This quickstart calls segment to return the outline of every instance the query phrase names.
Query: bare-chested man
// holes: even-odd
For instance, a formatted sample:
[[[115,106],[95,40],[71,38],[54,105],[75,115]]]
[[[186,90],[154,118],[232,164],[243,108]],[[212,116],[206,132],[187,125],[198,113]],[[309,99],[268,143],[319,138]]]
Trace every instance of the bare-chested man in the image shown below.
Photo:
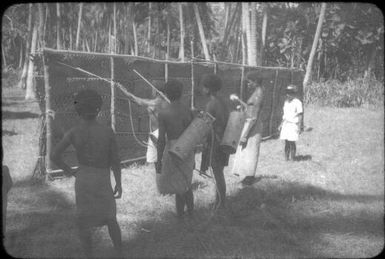
[[[171,103],[159,112],[158,120],[159,126],[158,153],[158,160],[156,172],[157,183],[158,189],[161,194],[176,194],[176,209],[177,215],[180,219],[184,214],[185,205],[187,208],[188,215],[192,215],[194,206],[193,197],[193,193],[191,187],[193,170],[195,163],[195,154],[193,150],[183,162],[171,156],[168,151],[190,124],[193,119],[193,114],[181,101],[183,86],[181,82],[176,80],[169,80],[165,85],[164,92],[171,102]]]
[[[150,131],[147,148],[146,157],[146,163],[154,163],[156,168],[157,158],[157,151],[158,129],[158,114],[161,109],[169,103],[159,94],[160,93],[155,92],[155,97],[152,99],[148,99],[142,98],[132,95],[128,97],[136,103],[141,106],[146,107],[149,115],[150,123]],[[159,86],[157,90],[162,91],[163,88]]]
[[[220,148],[220,143],[223,137],[229,115],[229,111],[223,99],[217,95],[222,86],[222,81],[216,74],[208,74],[203,77],[202,81],[203,91],[210,99],[206,106],[206,112],[210,113],[215,119],[213,126],[213,137],[211,134],[208,136],[206,145],[202,153],[201,171],[203,172],[207,170],[210,165],[212,168],[215,179],[217,192],[216,193],[215,208],[221,209],[225,208],[226,186],[223,169],[228,165],[229,155],[223,152]],[[212,149],[212,156],[210,162],[210,155]]]

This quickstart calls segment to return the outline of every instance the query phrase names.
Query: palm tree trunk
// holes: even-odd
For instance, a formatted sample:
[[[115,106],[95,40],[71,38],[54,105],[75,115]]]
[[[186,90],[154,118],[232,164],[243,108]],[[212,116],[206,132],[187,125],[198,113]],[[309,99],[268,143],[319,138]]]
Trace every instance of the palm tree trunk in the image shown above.
[[[23,52],[24,48],[22,39],[20,39],[19,44],[20,53],[18,61],[19,61],[18,68],[19,70],[22,67],[23,63],[23,55],[24,57]]]
[[[39,37],[39,41],[41,49],[43,49],[45,47],[45,43],[43,35],[44,27],[44,7],[42,3],[41,3],[39,4],[38,4],[39,22],[39,29],[38,33]]]
[[[35,95],[33,78],[34,76],[34,64],[32,60],[30,59],[29,61],[27,77],[26,83],[26,87],[25,100],[34,99],[35,99],[36,96]],[[31,55],[35,55],[35,53],[37,42],[37,24],[35,23],[33,27],[32,39],[31,46]]]
[[[248,64],[249,62],[248,52],[249,44],[248,38],[249,26],[249,16],[248,3],[246,3],[242,2],[242,32],[243,30],[242,42],[243,50],[244,52],[242,56],[243,64]]]
[[[152,5],[150,1],[149,3],[149,11],[148,13],[149,17],[148,21],[147,38],[147,54],[149,54],[151,50],[150,51],[151,43],[151,9]]]
[[[76,40],[75,49],[78,50],[79,42],[80,33],[81,23],[83,8],[83,3],[81,2],[79,6],[78,22],[77,29]]]
[[[168,17],[167,19],[167,43],[166,58],[167,62],[169,60],[170,50],[170,22]],[[168,65],[169,64],[165,63],[165,80],[167,83],[168,79]]]
[[[262,65],[263,65],[265,48],[266,38],[267,27],[268,17],[268,3],[263,3],[263,12],[262,29],[261,42],[259,52],[259,60],[257,60],[257,64]]]
[[[237,3],[237,4],[232,15],[230,20],[227,24],[225,28],[225,29],[222,42],[223,42],[224,45],[227,46],[227,42],[229,37],[230,36],[232,31],[233,31],[232,28],[236,22],[236,18],[238,18],[237,16],[240,4],[241,3]]]
[[[30,49],[30,44],[32,40],[32,4],[29,4],[28,23],[28,35],[26,41],[25,55],[23,68],[22,75],[20,81],[19,87],[23,89],[27,88],[26,87],[26,84],[28,69]]]
[[[4,49],[4,44],[1,44],[2,55],[3,59],[3,66],[6,67],[7,67],[7,63]]]
[[[45,15],[45,19],[43,31],[43,38],[45,42],[46,40],[46,30],[48,17],[49,11],[49,6],[50,5],[46,4],[46,8],[45,8],[46,10]]]
[[[183,15],[183,8],[182,3],[178,3],[179,10],[179,14],[180,30],[180,43],[179,54],[179,58],[183,63],[185,60],[184,42],[185,34],[184,26]]]
[[[136,23],[135,24],[134,19],[132,19],[133,34],[134,38],[134,52],[135,56],[138,56],[138,43],[137,38]]]
[[[314,56],[317,46],[318,41],[320,36],[322,25],[324,18],[326,7],[326,3],[322,3],[321,8],[320,14],[317,26],[316,32],[314,38],[312,48],[309,57],[306,69],[306,72],[303,83],[303,87],[306,88],[309,83],[311,75],[312,65],[314,57]]]
[[[249,36],[250,34],[249,56],[249,65],[257,66],[257,29],[256,10],[256,2],[251,2],[250,5],[251,12],[250,23],[250,28],[249,26],[250,31]]]
[[[112,47],[112,52],[115,53],[117,52],[117,19],[116,21],[117,17],[116,4],[114,1],[113,8],[113,35],[114,37],[112,43],[113,44]]]
[[[199,13],[199,12],[198,8],[196,4],[193,4],[194,11],[197,21],[199,32],[200,37],[204,53],[205,58],[206,60],[210,60],[210,56],[208,50],[206,42],[206,39],[204,33],[203,27]]]
[[[231,7],[231,1],[230,3],[226,3],[225,1],[224,5],[225,9],[224,14],[225,12],[225,17],[224,28],[226,29],[228,26],[229,19]]]
[[[97,45],[98,41],[98,30],[96,30],[95,35],[96,33],[95,38],[93,51],[96,52]]]
[[[56,27],[57,31],[56,44],[57,49],[61,49],[61,45],[60,34],[61,30],[60,23],[61,18],[60,11],[60,7],[59,3],[56,3],[56,15],[57,13]]]
[[[69,28],[69,42],[70,40],[69,45],[69,49],[71,49],[72,51],[73,47],[73,43],[72,30],[72,26],[70,23]]]

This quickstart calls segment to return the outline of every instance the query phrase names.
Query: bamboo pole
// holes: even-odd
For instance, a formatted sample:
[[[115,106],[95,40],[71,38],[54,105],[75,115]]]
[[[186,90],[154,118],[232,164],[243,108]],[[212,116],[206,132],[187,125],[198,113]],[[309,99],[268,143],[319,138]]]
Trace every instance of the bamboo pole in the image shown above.
[[[169,20],[167,17],[167,42],[166,57],[166,61],[170,60],[169,59],[170,47],[170,27]],[[165,82],[168,82],[168,63],[165,63]]]
[[[170,64],[187,64],[192,62],[184,62],[168,60],[169,61],[163,60],[155,59],[147,57],[131,55],[123,54],[102,53],[98,52],[88,52],[69,50],[58,50],[50,48],[43,48],[47,53],[66,54],[72,54],[97,57],[107,57],[130,58],[134,58],[138,60],[146,60],[158,63],[164,63],[166,62]],[[285,67],[278,67],[260,66],[242,65],[244,64],[235,63],[220,61],[216,61],[216,62],[204,59],[194,58],[195,61],[200,61],[203,63],[214,63],[226,65],[236,66],[248,68],[255,68],[272,69],[277,70],[275,69],[286,71],[304,71],[298,68],[292,69]]]
[[[272,125],[275,112],[275,108],[276,96],[276,87],[278,78],[278,74],[279,72],[277,69],[275,72],[275,79],[273,89],[271,111],[269,125],[269,134],[272,135],[273,135],[273,129]]]
[[[213,54],[214,64],[214,74],[217,74],[217,65],[216,58],[215,54]]]
[[[43,53],[43,65],[44,75],[45,97],[45,110],[46,132],[46,160],[45,158],[46,164],[46,170],[48,174],[51,171],[52,167],[52,163],[50,159],[50,155],[52,150],[52,116],[53,116],[51,108],[51,86],[49,82],[49,71],[45,53]]]
[[[194,54],[193,41],[192,39],[190,43],[191,47],[191,62],[190,60],[191,66],[191,109],[194,109],[194,89],[195,91],[194,82],[194,68],[193,64]]]
[[[112,57],[110,58],[111,68],[111,95],[111,102],[110,106],[111,114],[111,126],[113,131],[116,132],[116,122],[115,107],[116,109],[115,100],[115,96],[116,94],[114,80],[115,77],[114,72],[114,58]],[[114,3],[113,6],[113,15],[114,35],[113,39],[111,39],[110,51],[115,54],[116,52],[116,3]]]
[[[246,99],[244,97],[244,72],[245,68],[243,65],[241,68],[241,76],[240,91],[240,99],[242,100]]]

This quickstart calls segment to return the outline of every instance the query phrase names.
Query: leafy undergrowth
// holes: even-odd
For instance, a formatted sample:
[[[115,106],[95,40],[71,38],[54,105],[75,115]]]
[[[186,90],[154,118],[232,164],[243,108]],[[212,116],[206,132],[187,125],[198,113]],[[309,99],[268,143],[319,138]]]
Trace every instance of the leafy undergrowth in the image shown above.
[[[336,80],[328,80],[324,82],[312,82],[309,86],[305,88],[305,100],[307,104],[314,104],[332,107],[367,107],[365,108],[373,107],[382,108],[384,104],[384,82],[377,80],[373,77],[360,77],[362,78],[350,79],[343,82]]]
[[[231,174],[233,160],[225,170],[228,197],[226,213],[215,214],[211,208],[215,192],[214,183],[209,179],[194,174],[195,217],[179,221],[175,218],[174,197],[157,195],[153,165],[133,165],[124,169],[122,174],[124,193],[123,199],[117,200],[119,222],[122,230],[125,257],[150,258],[158,257],[229,258],[237,257],[248,258],[264,257],[285,258],[312,257],[339,257],[358,258],[375,256],[383,249],[384,239],[384,145],[384,111],[353,108],[343,109],[309,106],[305,109],[305,124],[308,130],[301,135],[297,148],[300,161],[286,162],[283,157],[283,145],[280,140],[269,140],[262,143],[258,171],[259,181],[248,187],[241,186],[239,178]],[[6,238],[3,243],[8,252],[15,257],[44,258],[74,258],[82,256],[74,221],[74,178],[63,178],[41,185],[31,185],[28,178],[36,160],[37,142],[33,133],[37,126],[37,118],[24,118],[20,117],[3,119],[3,146],[5,150],[4,161],[10,168],[15,184],[9,194]],[[106,227],[94,230],[95,254],[102,258],[109,258],[112,254],[112,245]],[[29,111],[16,99],[18,103],[3,107],[3,111],[24,112]],[[12,131],[17,134],[4,135],[4,130]]]

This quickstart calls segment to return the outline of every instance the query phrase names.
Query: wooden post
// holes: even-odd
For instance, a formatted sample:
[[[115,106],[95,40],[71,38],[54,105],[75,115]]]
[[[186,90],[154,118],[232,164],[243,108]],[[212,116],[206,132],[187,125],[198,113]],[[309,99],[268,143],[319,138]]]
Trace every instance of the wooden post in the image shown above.
[[[244,101],[244,94],[245,96],[244,91],[244,71],[245,69],[243,65],[241,68],[241,76],[240,91],[240,96],[239,98]]]
[[[192,39],[190,43],[191,47],[191,62],[190,60],[191,64],[191,107],[193,110],[194,106],[194,89],[195,91],[194,82],[194,69],[193,62],[194,54],[193,41]]]
[[[167,18],[167,43],[166,58],[167,62],[169,60],[170,46],[170,29],[169,18]],[[168,64],[166,61],[165,66],[165,82],[168,82]]]
[[[275,106],[276,92],[276,88],[278,76],[279,71],[277,69],[275,72],[275,79],[273,88],[272,99],[272,105],[270,117],[269,128],[269,134],[272,135],[273,133],[273,129],[272,125],[275,112]]]
[[[217,65],[216,60],[217,62],[215,54],[213,54],[214,64],[214,74],[217,74]]]
[[[115,92],[114,75],[114,58],[112,57],[110,58],[111,68],[111,102],[110,106],[111,118],[111,126],[113,131],[116,132],[116,125],[115,106],[115,96],[116,90]],[[114,36],[111,40],[110,50],[114,55],[116,51],[116,3],[114,3],[113,8],[113,12],[114,18],[113,16],[114,28]]]
[[[53,116],[51,108],[51,87],[49,81],[49,71],[47,63],[47,57],[43,50],[43,65],[44,75],[45,97],[45,110],[46,132],[46,160],[45,158],[46,164],[46,170],[49,174],[52,169],[52,164],[50,159],[50,155],[52,151],[52,116]]]

